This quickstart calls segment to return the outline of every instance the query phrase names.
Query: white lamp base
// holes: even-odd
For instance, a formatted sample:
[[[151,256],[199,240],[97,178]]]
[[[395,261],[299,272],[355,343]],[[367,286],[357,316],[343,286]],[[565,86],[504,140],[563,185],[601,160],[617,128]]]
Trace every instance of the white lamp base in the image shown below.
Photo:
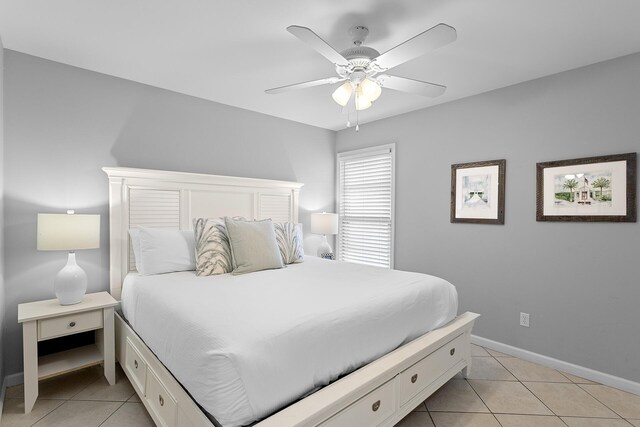
[[[318,247],[317,252],[317,256],[323,258],[327,258],[332,259],[334,258],[333,251],[329,243],[328,242],[326,235],[323,235],[323,240]]]
[[[87,286],[87,276],[84,270],[76,264],[75,252],[69,252],[67,264],[57,274],[54,281],[54,291],[61,305],[73,305],[81,302],[86,292]]]

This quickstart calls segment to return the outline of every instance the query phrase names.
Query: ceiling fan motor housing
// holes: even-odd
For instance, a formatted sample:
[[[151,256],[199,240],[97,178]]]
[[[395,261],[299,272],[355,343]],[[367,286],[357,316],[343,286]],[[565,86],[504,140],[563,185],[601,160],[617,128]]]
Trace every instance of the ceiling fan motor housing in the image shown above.
[[[362,71],[368,74],[372,74],[375,72],[371,67],[374,58],[378,57],[380,52],[370,47],[360,45],[349,48],[341,52],[342,56],[349,61],[350,65],[349,69],[345,71],[344,67],[337,66],[336,70],[341,77],[346,77],[354,71]]]
[[[367,74],[370,74],[374,71],[369,68],[373,60],[381,54],[378,51],[370,47],[362,45],[369,32],[368,28],[361,26],[354,26],[349,31],[353,41],[353,46],[340,52],[343,57],[348,60],[350,65],[348,70],[343,67],[337,67],[336,69],[339,75],[343,77],[347,77],[352,73],[356,71],[361,71]]]

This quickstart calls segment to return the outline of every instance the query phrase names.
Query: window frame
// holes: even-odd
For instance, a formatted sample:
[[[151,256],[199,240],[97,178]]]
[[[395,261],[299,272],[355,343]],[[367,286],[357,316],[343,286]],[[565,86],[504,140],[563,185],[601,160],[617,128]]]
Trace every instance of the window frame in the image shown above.
[[[336,211],[340,213],[341,190],[340,171],[340,163],[341,159],[348,158],[353,159],[361,157],[371,157],[382,154],[390,153],[391,157],[391,183],[390,220],[391,224],[390,231],[390,257],[389,268],[394,270],[395,266],[395,200],[396,146],[395,142],[390,144],[379,145],[348,151],[337,152],[336,157]],[[342,227],[342,221],[339,217],[339,224],[338,235],[336,236],[335,247],[336,259],[340,259],[340,242]]]

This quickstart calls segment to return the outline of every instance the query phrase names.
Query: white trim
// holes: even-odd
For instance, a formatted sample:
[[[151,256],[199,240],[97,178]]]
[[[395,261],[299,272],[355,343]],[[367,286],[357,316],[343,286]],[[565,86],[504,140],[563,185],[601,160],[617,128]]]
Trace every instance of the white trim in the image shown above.
[[[5,376],[0,387],[0,425],[2,421],[3,408],[4,400],[5,400],[6,390],[7,386],[6,385],[7,379]]]
[[[6,395],[6,389],[13,386],[23,384],[23,374],[24,373],[20,372],[15,374],[5,376],[0,387],[0,424],[2,419],[3,407]]]
[[[589,380],[635,394],[640,395],[640,383],[622,378],[564,361],[536,353],[516,347],[474,335],[471,335],[471,342],[477,345],[484,347],[532,362]]]
[[[367,157],[379,154],[383,154],[392,153],[395,151],[395,143],[391,143],[389,144],[381,145],[348,151],[341,152],[337,153],[337,159],[346,158],[350,158]]]
[[[14,374],[8,375],[5,377],[3,386],[7,388],[22,384],[24,383],[24,377],[23,372],[19,372]]]
[[[346,158],[351,159],[361,157],[366,157],[390,153],[392,165],[391,168],[392,183],[391,188],[391,232],[390,265],[390,269],[394,269],[395,263],[395,206],[396,170],[396,143],[380,145],[365,148],[341,152],[336,153],[336,184],[335,193],[336,197],[335,202],[336,211],[339,212],[340,206],[340,160]],[[339,233],[335,239],[335,246],[336,260],[339,256]]]
[[[252,187],[275,188],[295,188],[300,189],[304,184],[295,182],[230,176],[215,175],[184,172],[143,169],[120,167],[103,167],[102,169],[109,177],[132,178],[137,178],[157,181],[178,182],[184,184],[188,183],[195,184],[203,184],[227,186]]]

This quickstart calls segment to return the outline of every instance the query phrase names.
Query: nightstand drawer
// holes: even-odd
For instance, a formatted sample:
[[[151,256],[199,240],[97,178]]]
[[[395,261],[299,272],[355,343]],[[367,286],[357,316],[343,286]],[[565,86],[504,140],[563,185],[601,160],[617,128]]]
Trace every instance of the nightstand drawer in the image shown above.
[[[97,310],[72,314],[40,320],[38,322],[38,340],[40,341],[90,330],[99,329],[103,327],[103,310]]]
[[[153,410],[153,412],[158,416],[161,427],[172,427],[176,425],[177,404],[175,400],[170,394],[151,369],[147,370],[147,382],[145,398]]]
[[[126,351],[125,356],[126,360],[125,364],[127,372],[131,374],[134,380],[135,384],[140,390],[143,395],[146,393],[145,389],[146,383],[147,365],[144,359],[142,358],[137,350],[127,337],[126,346]]]

